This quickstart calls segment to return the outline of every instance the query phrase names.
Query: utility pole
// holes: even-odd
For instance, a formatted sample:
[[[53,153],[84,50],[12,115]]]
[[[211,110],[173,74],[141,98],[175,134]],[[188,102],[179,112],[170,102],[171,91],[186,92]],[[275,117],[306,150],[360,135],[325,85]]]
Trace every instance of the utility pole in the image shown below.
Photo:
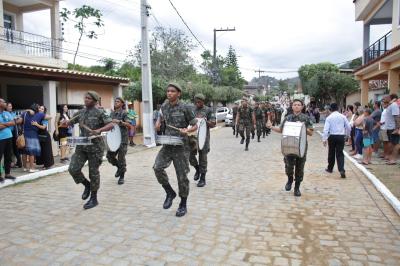
[[[235,31],[235,27],[233,28],[219,29],[215,29],[214,27],[214,38],[213,55],[213,81],[214,87],[216,84],[216,78],[217,80],[216,74],[217,70],[216,59],[216,34],[217,32],[230,31]]]
[[[259,75],[259,80],[261,76],[261,73],[265,73],[267,71],[262,70],[258,69],[260,70],[255,70],[256,74],[258,71]]]
[[[150,51],[149,47],[148,32],[148,21],[150,5],[147,4],[147,0],[141,0],[141,46],[141,66],[142,88],[143,115],[142,123],[143,129],[143,140],[144,144],[148,147],[155,147],[155,138],[153,120],[153,106],[152,91],[151,68]]]

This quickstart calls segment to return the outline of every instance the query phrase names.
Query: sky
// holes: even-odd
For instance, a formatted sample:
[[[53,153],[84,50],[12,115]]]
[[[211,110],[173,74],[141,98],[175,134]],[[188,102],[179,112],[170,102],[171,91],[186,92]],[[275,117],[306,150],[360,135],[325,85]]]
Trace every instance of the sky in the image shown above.
[[[356,22],[354,18],[354,3],[350,0],[234,0],[171,0],[192,31],[207,49],[213,50],[213,28],[236,28],[233,32],[217,32],[217,54],[225,56],[230,45],[236,50],[240,69],[245,79],[250,80],[259,74],[254,71],[259,69],[269,71],[263,74],[279,78],[287,78],[297,76],[297,69],[302,65],[323,62],[341,63],[362,56],[362,22]],[[100,30],[98,39],[84,39],[79,53],[87,53],[86,58],[81,57],[77,58],[77,63],[85,65],[99,64],[96,60],[107,56],[121,61],[125,60],[128,53],[140,40],[140,0],[66,0],[61,2],[61,8],[65,7],[71,10],[86,4],[102,11],[105,26]],[[168,0],[147,0],[152,7],[149,22],[150,31],[159,24],[165,27],[179,28],[190,36],[189,32],[178,16]],[[50,36],[49,10],[25,14],[24,31]],[[64,37],[66,41],[62,47],[74,51],[79,36],[71,23],[66,23],[64,27]],[[371,43],[391,30],[388,25],[373,27],[371,31]],[[201,62],[200,58],[203,48],[199,45],[191,53],[197,65]],[[72,63],[72,55],[66,54],[63,58]]]

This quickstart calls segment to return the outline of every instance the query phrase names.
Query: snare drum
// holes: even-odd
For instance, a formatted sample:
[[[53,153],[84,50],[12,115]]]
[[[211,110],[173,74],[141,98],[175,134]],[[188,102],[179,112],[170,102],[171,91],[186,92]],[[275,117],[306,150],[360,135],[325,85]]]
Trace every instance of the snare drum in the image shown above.
[[[159,144],[166,145],[179,146],[184,144],[182,137],[166,135],[158,135],[156,138],[156,143]]]
[[[282,134],[281,145],[282,154],[285,156],[290,155],[294,155],[303,158],[305,154],[306,150],[307,135],[306,134],[306,127],[304,123],[296,122],[285,122]]]
[[[198,146],[199,150],[203,150],[204,147],[206,142],[207,134],[207,125],[206,120],[202,118],[198,118],[198,122],[197,124],[198,128],[197,133]]]
[[[67,137],[67,141],[68,145],[74,147],[79,145],[82,146],[92,145],[93,144],[90,138],[86,137]]]
[[[109,151],[114,152],[115,152],[120,148],[121,142],[121,134],[120,127],[116,124],[114,124],[114,127],[109,131],[105,133],[107,134],[103,134],[103,138]]]

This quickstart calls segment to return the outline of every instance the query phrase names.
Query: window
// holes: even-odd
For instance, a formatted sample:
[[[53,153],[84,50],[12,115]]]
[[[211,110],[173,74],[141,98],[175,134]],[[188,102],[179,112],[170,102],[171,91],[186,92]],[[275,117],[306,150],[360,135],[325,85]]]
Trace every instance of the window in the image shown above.
[[[14,25],[13,18],[11,15],[5,14],[3,15],[4,21],[4,28],[9,29],[14,29]]]

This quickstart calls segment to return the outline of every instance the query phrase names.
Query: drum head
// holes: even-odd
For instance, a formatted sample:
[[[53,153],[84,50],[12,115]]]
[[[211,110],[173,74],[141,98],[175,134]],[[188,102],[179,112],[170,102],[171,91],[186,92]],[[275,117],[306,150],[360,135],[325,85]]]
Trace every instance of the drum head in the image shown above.
[[[113,152],[117,151],[119,148],[121,144],[121,133],[120,128],[118,125],[114,125],[114,128],[107,132],[106,138],[108,149]]]
[[[303,123],[301,130],[300,139],[300,148],[299,146],[300,152],[300,156],[302,159],[305,155],[306,149],[307,136],[306,132],[307,133],[305,124]]]
[[[199,151],[203,149],[206,142],[207,134],[207,127],[206,120],[204,119],[199,119],[198,122],[198,130],[197,135]]]

